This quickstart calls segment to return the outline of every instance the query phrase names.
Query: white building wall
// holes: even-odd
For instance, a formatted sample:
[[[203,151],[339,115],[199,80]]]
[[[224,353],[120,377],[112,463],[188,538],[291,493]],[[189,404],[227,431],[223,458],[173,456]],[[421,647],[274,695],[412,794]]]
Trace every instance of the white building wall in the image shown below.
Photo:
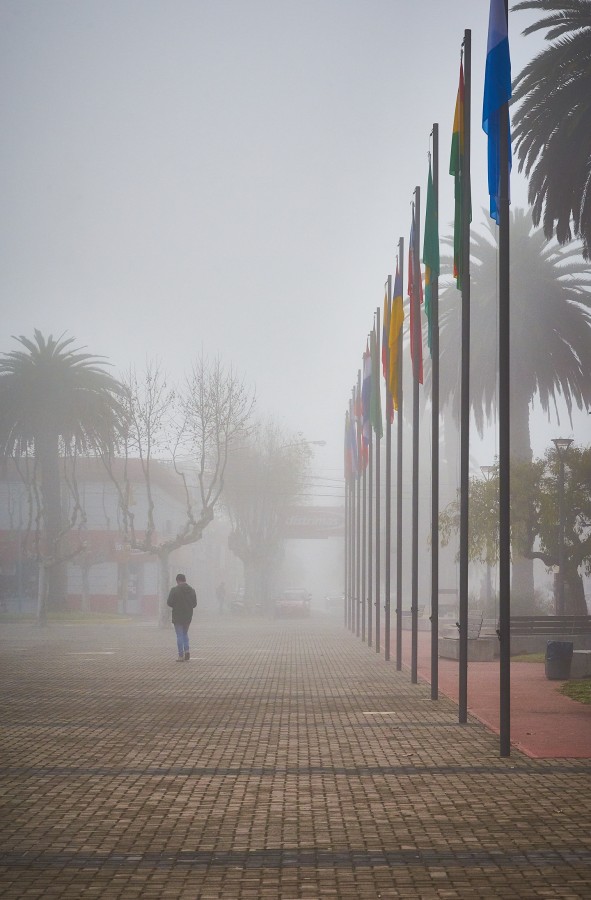
[[[115,485],[107,478],[95,477],[85,481],[79,473],[76,487],[79,503],[83,510],[83,518],[79,516],[73,531],[82,523],[89,532],[109,532],[113,540],[107,540],[105,547],[121,543],[122,516],[119,507],[119,496]],[[30,528],[35,529],[35,514],[31,515],[29,508],[30,494],[25,484],[17,480],[9,481],[0,477],[0,530],[15,536],[18,531],[23,531],[30,522]],[[154,484],[152,492],[154,504],[154,525],[160,539],[173,538],[186,525],[186,505],[180,490],[175,490],[171,496],[160,484]],[[101,596],[111,608],[119,590],[120,560],[114,558],[111,562],[95,563],[89,568],[87,589],[95,608],[101,605]],[[138,584],[137,612],[151,610],[159,592],[159,568],[157,559],[134,560],[130,558],[130,584]],[[145,485],[141,483],[132,483],[131,507],[137,531],[144,531],[147,526],[148,500]],[[78,559],[74,558],[68,565],[67,591],[75,601],[83,595],[83,570]],[[64,481],[62,491],[65,516],[70,518],[75,507],[75,501],[69,486]],[[186,548],[186,552],[178,551],[171,560],[172,568],[176,568],[175,556],[179,555],[183,562],[179,571],[186,567],[193,548]]]
[[[90,595],[105,595],[112,596],[117,593],[118,566],[116,562],[105,562],[91,566],[88,575],[88,589]],[[71,562],[68,566],[68,594],[82,595],[82,566]]]
[[[30,514],[26,487],[23,483],[2,481],[0,484],[0,530],[21,530],[27,527]]]
[[[119,530],[121,516],[118,504],[118,497],[114,485],[107,483],[89,482],[79,486],[80,502],[86,514],[88,528],[95,530]],[[72,499],[69,497],[69,506],[72,507]]]

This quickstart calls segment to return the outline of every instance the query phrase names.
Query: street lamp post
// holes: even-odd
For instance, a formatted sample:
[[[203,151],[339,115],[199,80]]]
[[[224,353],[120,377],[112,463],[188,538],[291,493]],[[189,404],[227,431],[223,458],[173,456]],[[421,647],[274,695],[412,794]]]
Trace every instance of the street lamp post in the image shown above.
[[[486,601],[487,615],[490,615],[490,603],[492,594],[491,577],[491,567],[489,559],[488,546],[487,547],[486,581]],[[484,465],[480,467],[483,476],[486,481],[489,482],[495,470],[495,465]]]
[[[564,595],[564,570],[565,548],[564,544],[565,526],[564,494],[565,490],[565,480],[564,457],[573,440],[566,438],[552,439],[556,449],[559,461],[559,528],[558,551],[558,574],[557,585],[558,589],[556,601],[556,615],[563,615],[565,610]]]

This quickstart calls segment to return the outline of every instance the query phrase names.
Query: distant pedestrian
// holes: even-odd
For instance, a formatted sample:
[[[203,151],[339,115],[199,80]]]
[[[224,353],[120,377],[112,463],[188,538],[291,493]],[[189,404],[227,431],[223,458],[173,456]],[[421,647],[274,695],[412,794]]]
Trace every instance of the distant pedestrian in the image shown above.
[[[190,653],[188,631],[197,603],[196,591],[186,581],[185,574],[177,574],[176,579],[176,585],[170,591],[167,602],[168,606],[172,608],[172,621],[176,633],[178,652],[178,662],[190,660]]]
[[[226,598],[226,589],[225,582],[222,580],[216,589],[216,596],[218,603],[218,608],[220,613],[223,614],[225,610]]]

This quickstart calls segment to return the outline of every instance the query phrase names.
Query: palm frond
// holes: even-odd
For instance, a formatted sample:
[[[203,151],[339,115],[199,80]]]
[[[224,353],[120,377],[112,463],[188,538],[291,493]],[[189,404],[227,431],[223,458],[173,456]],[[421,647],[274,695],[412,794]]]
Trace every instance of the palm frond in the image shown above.
[[[591,26],[591,5],[588,0],[547,0],[525,0],[512,6],[512,11],[537,10],[550,13],[547,17],[539,20],[524,29],[522,34],[527,36],[537,31],[549,29],[546,38],[550,40],[568,30],[587,27]]]
[[[526,29],[526,33],[549,27],[547,39],[552,42],[528,63],[514,81],[512,106],[518,104],[513,114],[513,137],[520,171],[524,171],[529,180],[528,196],[535,224],[542,222],[545,236],[549,239],[554,233],[561,244],[569,242],[574,234],[582,240],[584,258],[591,259],[591,217],[590,200],[591,144],[591,0],[572,0],[565,2],[550,0],[529,0],[515,5],[514,10],[534,9],[551,14]]]
[[[511,381],[515,407],[523,411],[536,397],[545,413],[558,398],[564,398],[569,415],[575,407],[591,406],[591,274],[582,257],[579,244],[562,252],[554,240],[548,242],[541,229],[535,229],[530,212],[516,209],[511,212]],[[471,235],[471,406],[479,432],[495,412],[497,401],[498,334],[497,329],[498,298],[497,283],[498,264],[495,227],[485,215],[485,228]],[[441,402],[450,404],[455,418],[459,419],[460,397],[458,359],[462,337],[459,292],[452,286],[442,291],[439,304],[440,312]]]

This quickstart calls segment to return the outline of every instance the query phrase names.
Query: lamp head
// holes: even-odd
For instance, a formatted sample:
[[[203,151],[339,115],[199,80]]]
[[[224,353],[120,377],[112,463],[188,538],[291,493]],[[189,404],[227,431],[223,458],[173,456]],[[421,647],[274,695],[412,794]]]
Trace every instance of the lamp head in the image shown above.
[[[573,439],[567,438],[557,438],[552,440],[558,453],[560,454],[568,449],[573,442]]]

